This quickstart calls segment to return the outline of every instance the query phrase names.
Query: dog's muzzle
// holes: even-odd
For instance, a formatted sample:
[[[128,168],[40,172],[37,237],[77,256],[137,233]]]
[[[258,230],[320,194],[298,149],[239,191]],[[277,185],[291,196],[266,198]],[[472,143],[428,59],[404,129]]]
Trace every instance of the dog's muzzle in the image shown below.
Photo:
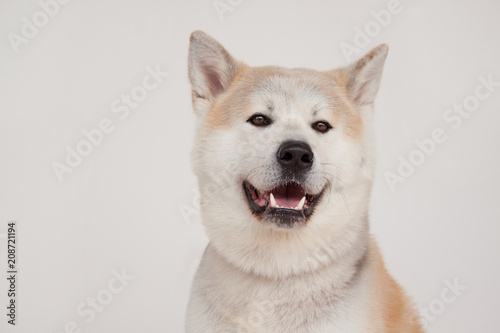
[[[261,218],[269,221],[280,227],[290,228],[297,224],[301,224],[306,222],[308,217],[313,213],[314,208],[322,193],[307,193],[302,184],[307,176],[307,172],[312,168],[314,155],[310,147],[307,143],[300,141],[286,141],[279,148],[276,154],[277,161],[281,168],[282,172],[282,178],[277,186],[269,191],[262,191],[258,189],[249,182],[245,180],[243,187],[248,202],[253,214]]]

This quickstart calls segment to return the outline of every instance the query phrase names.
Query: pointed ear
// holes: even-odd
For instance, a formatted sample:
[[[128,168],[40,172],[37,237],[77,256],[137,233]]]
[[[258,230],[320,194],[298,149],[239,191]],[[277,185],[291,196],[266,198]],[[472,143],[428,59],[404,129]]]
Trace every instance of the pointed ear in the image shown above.
[[[384,65],[388,52],[388,46],[385,44],[381,44],[373,49],[362,58],[343,69],[347,75],[347,89],[350,99],[356,104],[360,106],[374,103],[374,101],[380,85],[381,77]]]
[[[235,74],[238,68],[238,64],[229,53],[225,50],[223,46],[210,36],[201,31],[196,31],[191,34],[188,58],[189,77],[191,82],[192,92],[193,108],[198,115],[201,115],[210,109],[217,96],[226,90]]]

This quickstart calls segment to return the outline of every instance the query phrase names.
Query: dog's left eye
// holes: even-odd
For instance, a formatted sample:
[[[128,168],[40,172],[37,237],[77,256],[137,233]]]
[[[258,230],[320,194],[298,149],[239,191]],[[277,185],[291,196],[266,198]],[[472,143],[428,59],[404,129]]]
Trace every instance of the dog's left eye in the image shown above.
[[[331,129],[332,127],[328,122],[324,121],[319,121],[312,124],[312,128],[317,131],[323,133],[325,133]]]
[[[266,126],[270,125],[272,121],[267,117],[261,114],[256,114],[254,115],[248,119],[248,123],[249,122],[255,126]]]

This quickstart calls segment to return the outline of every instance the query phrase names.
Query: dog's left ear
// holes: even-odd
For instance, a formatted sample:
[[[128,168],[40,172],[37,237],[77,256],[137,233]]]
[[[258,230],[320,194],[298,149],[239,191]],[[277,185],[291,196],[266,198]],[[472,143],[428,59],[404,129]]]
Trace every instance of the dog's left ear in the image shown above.
[[[194,111],[197,115],[202,116],[209,110],[215,100],[221,93],[225,91],[231,82],[238,68],[238,64],[222,45],[210,36],[202,31],[196,31],[191,34],[188,58],[188,64],[189,76],[192,88],[192,98]]]
[[[389,49],[386,44],[381,44],[373,49],[362,58],[347,67],[342,69],[346,75],[347,81],[347,91],[350,98],[354,103],[360,106],[371,104],[373,103],[379,89],[382,74],[386,57]]]

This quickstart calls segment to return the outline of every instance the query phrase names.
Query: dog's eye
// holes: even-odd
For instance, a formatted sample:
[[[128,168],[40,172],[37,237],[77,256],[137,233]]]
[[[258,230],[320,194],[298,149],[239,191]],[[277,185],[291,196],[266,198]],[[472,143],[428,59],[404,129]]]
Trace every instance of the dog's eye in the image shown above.
[[[256,126],[267,126],[271,124],[271,120],[267,117],[261,114],[256,114],[254,115],[248,119],[249,120],[247,121]]]
[[[312,128],[317,131],[323,133],[325,133],[331,129],[332,127],[328,122],[324,121],[319,121],[312,124]]]

